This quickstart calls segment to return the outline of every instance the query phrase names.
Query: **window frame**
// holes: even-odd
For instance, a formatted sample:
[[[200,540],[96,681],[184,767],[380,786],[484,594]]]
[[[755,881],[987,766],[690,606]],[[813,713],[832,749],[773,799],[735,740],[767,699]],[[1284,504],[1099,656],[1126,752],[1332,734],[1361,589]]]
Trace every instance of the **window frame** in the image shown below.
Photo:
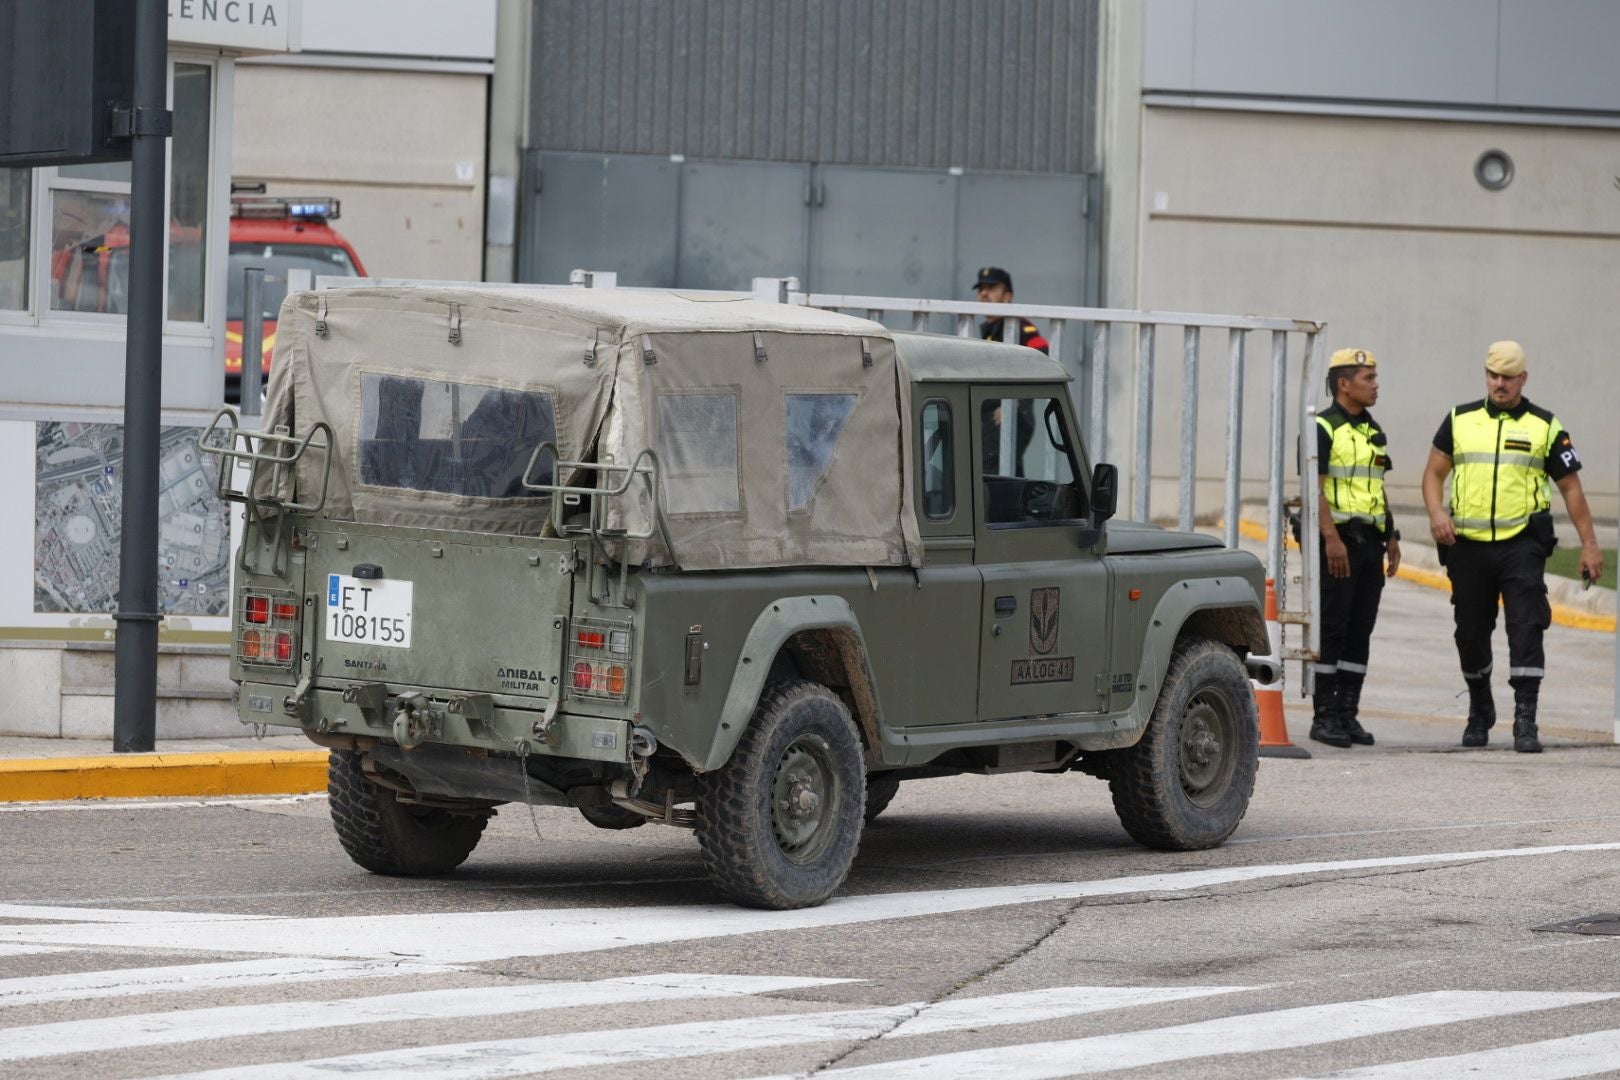
[[[216,327],[222,325],[224,268],[209,252],[209,237],[224,236],[228,245],[230,156],[219,135],[222,116],[227,113],[233,91],[230,67],[215,53],[170,49],[165,71],[165,101],[173,109],[176,67],[181,64],[209,69],[207,175],[205,181],[205,223],[202,318],[199,322],[169,319],[171,240],[166,234],[162,262],[162,334],[169,338],[212,339]],[[24,309],[0,309],[0,322],[6,325],[65,329],[94,334],[110,333],[122,336],[128,314],[57,309],[52,306],[52,229],[57,191],[132,195],[132,182],[63,177],[58,166],[32,168],[26,300]],[[165,139],[164,221],[170,220],[173,197],[173,139]]]

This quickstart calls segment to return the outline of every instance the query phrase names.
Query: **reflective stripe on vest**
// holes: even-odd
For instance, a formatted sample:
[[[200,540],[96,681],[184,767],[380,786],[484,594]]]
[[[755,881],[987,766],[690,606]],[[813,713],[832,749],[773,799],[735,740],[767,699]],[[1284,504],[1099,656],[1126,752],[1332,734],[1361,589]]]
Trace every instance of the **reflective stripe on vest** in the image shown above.
[[[1316,421],[1332,439],[1325,474],[1330,481],[1322,487],[1335,524],[1363,522],[1384,530],[1387,522],[1387,503],[1384,488],[1385,450],[1370,443],[1373,428],[1365,421],[1356,424],[1340,413],[1331,418],[1319,416]]]
[[[1451,417],[1453,471],[1450,510],[1456,534],[1469,540],[1488,541],[1509,539],[1524,530],[1531,515],[1550,508],[1551,486],[1545,471],[1545,458],[1562,429],[1556,420],[1548,421],[1527,410],[1517,419],[1506,413],[1494,414],[1482,407],[1463,412],[1453,409]]]

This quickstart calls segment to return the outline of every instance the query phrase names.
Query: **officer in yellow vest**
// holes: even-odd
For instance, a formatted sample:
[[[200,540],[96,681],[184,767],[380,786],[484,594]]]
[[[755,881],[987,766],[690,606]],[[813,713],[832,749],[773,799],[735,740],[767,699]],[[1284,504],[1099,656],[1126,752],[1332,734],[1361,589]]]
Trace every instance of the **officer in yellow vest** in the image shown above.
[[[1384,578],[1395,573],[1400,563],[1399,532],[1394,529],[1385,494],[1383,477],[1390,464],[1385,433],[1367,410],[1378,400],[1377,358],[1364,348],[1338,350],[1331,356],[1326,386],[1335,401],[1318,416],[1319,519],[1325,571],[1321,585],[1321,657],[1314,665],[1314,714],[1309,738],[1331,746],[1372,745],[1375,737],[1360,725],[1357,715]]]
[[[1509,683],[1515,692],[1514,749],[1520,752],[1541,752],[1537,726],[1537,703],[1544,671],[1543,634],[1551,615],[1544,579],[1545,561],[1556,543],[1551,514],[1551,485],[1557,484],[1582,543],[1580,571],[1591,582],[1601,578],[1604,562],[1578,475],[1581,464],[1568,432],[1552,413],[1522,397],[1527,377],[1524,351],[1516,341],[1500,341],[1490,345],[1485,362],[1487,398],[1454,407],[1438,429],[1423,480],[1423,494],[1433,534],[1452,584],[1456,646],[1471,702],[1461,745],[1484,746],[1496,715],[1489,682],[1493,666],[1491,644],[1499,596],[1505,609],[1510,658]],[[1452,475],[1449,505],[1442,498],[1447,474]]]

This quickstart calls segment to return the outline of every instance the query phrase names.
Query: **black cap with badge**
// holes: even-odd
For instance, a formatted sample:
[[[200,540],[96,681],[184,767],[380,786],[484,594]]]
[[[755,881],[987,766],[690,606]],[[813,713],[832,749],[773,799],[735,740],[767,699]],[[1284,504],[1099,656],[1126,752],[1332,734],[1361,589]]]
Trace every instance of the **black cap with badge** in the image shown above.
[[[1002,268],[993,266],[979,268],[977,275],[977,279],[972,288],[976,289],[998,284],[1002,285],[1012,292],[1013,286],[1010,274]]]

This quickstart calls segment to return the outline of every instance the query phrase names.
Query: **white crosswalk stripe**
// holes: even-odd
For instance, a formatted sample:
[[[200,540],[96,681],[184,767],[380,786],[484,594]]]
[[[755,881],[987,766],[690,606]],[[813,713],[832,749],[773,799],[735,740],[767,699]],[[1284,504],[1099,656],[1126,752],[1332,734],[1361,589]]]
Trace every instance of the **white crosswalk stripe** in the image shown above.
[[[0,944],[0,957],[12,957],[71,951],[68,947],[55,946],[19,944]]]
[[[274,920],[274,916],[243,915],[230,913],[203,913],[132,909],[117,909],[0,903],[0,918],[56,922],[124,925],[229,922]],[[5,927],[9,931],[17,928]]]
[[[369,957],[377,939],[412,943],[413,959],[423,962],[472,963],[521,956],[545,956],[762,933],[830,927],[987,909],[992,907],[1150,893],[1180,892],[1287,877],[1620,850],[1620,843],[1598,843],[1215,868],[1094,880],[838,897],[819,907],[787,911],[749,911],[726,905],[514,910],[320,918],[213,916],[151,912],[120,913],[142,923],[142,944],[149,948],[197,949],[265,955]],[[0,925],[0,942],[115,947],[127,945],[128,933],[120,926],[81,911],[79,925]]]
[[[932,1080],[963,1080],[1005,1075],[1009,1064],[1020,1080],[1038,1080],[1104,1072],[1209,1057],[1289,1049],[1451,1023],[1492,1018],[1620,998],[1616,993],[1444,991],[1321,1005],[1234,1016],[1171,1027],[1066,1040],[951,1053],[817,1072],[816,1078],[835,1077],[839,1080],[901,1080],[910,1076]]]
[[[61,1001],[220,990],[259,985],[391,977],[444,973],[462,969],[392,960],[361,961],[314,958],[275,958],[267,959],[104,970],[66,974],[0,979],[0,1008],[21,1007]]]
[[[777,1015],[412,1048],[307,1061],[220,1069],[187,1075],[187,1080],[294,1080],[356,1075],[474,1080],[547,1072],[575,1067],[626,1064],[833,1041],[837,1042],[1005,1026],[1241,991],[1246,987],[1131,988],[1081,986],[960,1000],[932,1007],[923,1002],[865,1009]]]
[[[1239,1015],[1178,1026],[1056,1042],[1006,1046],[817,1072],[816,1077],[865,1078],[923,1077],[944,1080],[1016,1075],[1025,1080],[1093,1073],[1196,1058],[1293,1048],[1470,1020],[1478,1020],[1620,998],[1618,993],[1577,993],[1446,991]],[[334,1076],[372,1075],[427,1080],[487,1080],[589,1066],[620,1065],[827,1042],[879,1039],[927,1007],[916,1003],[890,1007],[762,1016],[739,1019],[451,1044],[186,1073],[183,1080],[329,1080]],[[935,1032],[986,1028],[1054,1018],[1049,1000],[1030,1015],[1010,1007],[963,1009],[928,1030]],[[1074,1015],[1094,1011],[1086,997],[1098,988],[1069,988],[1075,999]]]
[[[1477,1080],[1482,1077],[1510,1077],[1514,1080],[1563,1080],[1620,1071],[1620,1028],[1523,1044],[1476,1052],[1367,1067],[1326,1074],[1335,1080]]]
[[[581,982],[562,982],[425,991],[344,999],[220,1007],[131,1015],[0,1029],[0,1062],[91,1052],[188,1043],[236,1037],[393,1022],[474,1018],[573,1007],[763,994],[848,982],[844,979],[670,974]]]

